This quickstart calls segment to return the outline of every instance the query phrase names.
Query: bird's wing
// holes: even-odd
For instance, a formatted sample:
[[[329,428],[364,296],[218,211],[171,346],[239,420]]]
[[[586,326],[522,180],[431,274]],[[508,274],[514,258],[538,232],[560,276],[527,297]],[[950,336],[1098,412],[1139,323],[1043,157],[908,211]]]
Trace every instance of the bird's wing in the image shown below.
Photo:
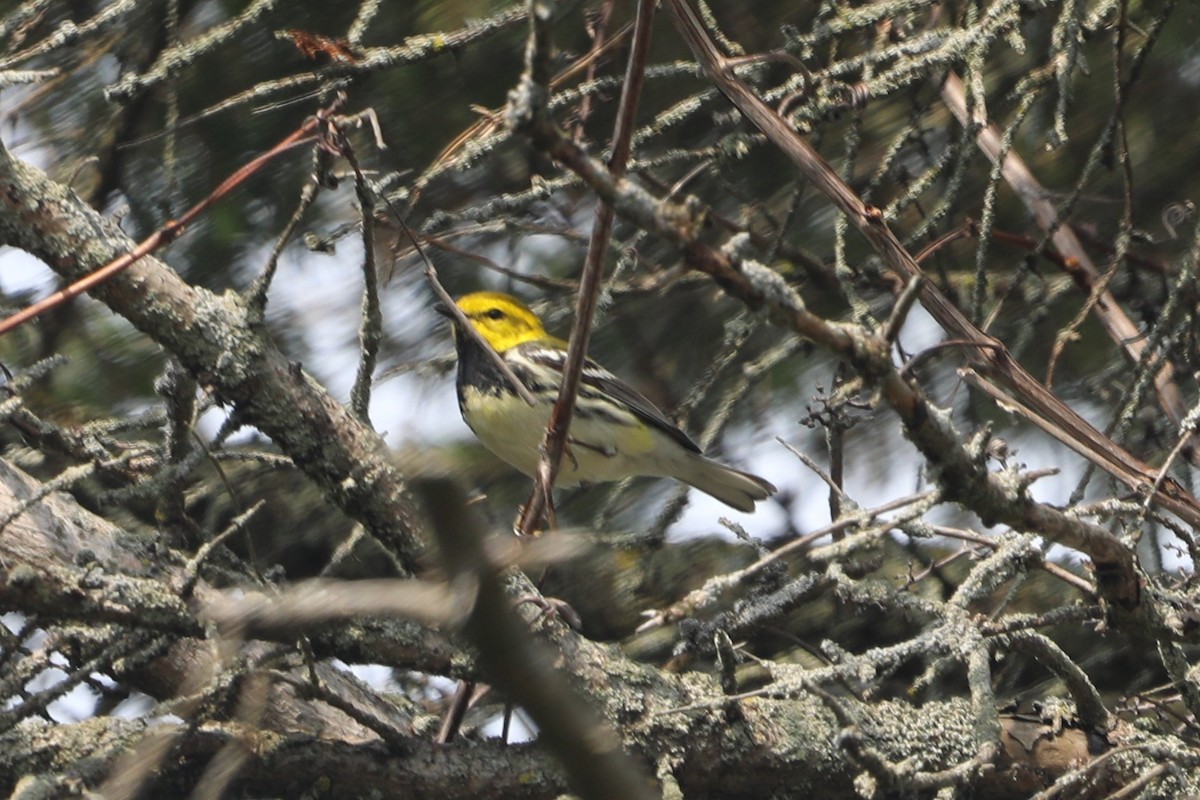
[[[609,396],[624,406],[637,418],[666,434],[687,450],[698,454],[702,451],[690,438],[664,415],[653,403],[603,367],[590,359],[586,359],[581,378],[581,385]],[[554,371],[558,376],[562,373],[566,358],[566,350],[539,346],[535,343],[521,346],[524,356],[538,365]]]

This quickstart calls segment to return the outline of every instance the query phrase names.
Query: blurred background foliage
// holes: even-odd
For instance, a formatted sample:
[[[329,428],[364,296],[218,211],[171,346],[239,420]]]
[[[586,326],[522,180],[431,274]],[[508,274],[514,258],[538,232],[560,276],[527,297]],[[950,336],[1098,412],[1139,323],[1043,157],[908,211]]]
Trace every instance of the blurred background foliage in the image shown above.
[[[344,38],[360,8],[348,3],[175,0],[0,2],[0,63],[6,69],[56,69],[55,77],[0,92],[4,140],[21,157],[40,163],[140,239],[199,200],[236,169],[292,132],[338,89],[347,92],[347,113],[373,109],[387,149],[377,148],[368,126],[354,132],[353,147],[383,196],[376,239],[384,259],[385,349],[374,419],[382,430],[422,428],[428,419],[453,420],[448,331],[433,312],[420,261],[396,218],[418,233],[452,294],[499,287],[533,302],[555,332],[565,336],[594,201],[591,193],[502,127],[498,115],[521,70],[526,28],[511,4],[490,0],[383,2],[345,62],[304,56],[287,30]],[[1200,173],[1193,101],[1200,90],[1200,8],[1193,3],[821,2],[746,0],[711,4],[720,29],[743,53],[789,53],[745,66],[743,72],[891,222],[914,253],[958,229],[966,235],[938,247],[923,266],[944,291],[968,312],[983,277],[982,318],[1036,376],[1044,376],[1053,339],[1087,299],[1072,279],[1036,251],[1042,236],[1014,195],[1000,185],[992,236],[979,265],[977,229],[992,168],[938,99],[944,69],[961,69],[1002,128],[1030,100],[1012,145],[1061,203],[1105,270],[1129,200],[1133,249],[1113,270],[1114,295],[1147,330],[1158,321],[1195,225],[1189,209]],[[730,403],[727,457],[766,473],[784,492],[751,533],[768,542],[792,537],[829,519],[825,488],[772,440],[780,435],[825,463],[824,434],[811,416],[838,380],[837,365],[726,299],[708,279],[680,274],[678,251],[618,221],[592,354],[681,420],[696,435]],[[839,225],[826,201],[700,77],[666,18],[658,21],[631,172],[656,194],[694,195],[706,207],[711,242],[748,231],[754,256],[776,269],[824,316],[849,318],[854,293],[877,319],[887,319],[897,286],[862,241]],[[56,353],[69,359],[38,377],[24,393],[29,410],[62,426],[151,414],[117,433],[134,447],[161,450],[155,381],[165,362],[158,348],[85,298],[0,339],[0,360],[15,374]],[[362,251],[353,178],[322,192],[282,255],[267,321],[290,356],[343,393],[354,368]],[[600,636],[626,635],[641,604],[662,602],[747,557],[744,545],[690,544],[684,566],[664,571],[650,556],[677,513],[667,483],[639,481],[634,487],[566,493],[563,521],[626,537],[585,574],[551,586],[581,605],[598,598],[611,607],[584,614]],[[269,500],[256,522],[259,559],[297,577],[319,572],[350,528],[295,472],[232,453],[199,462],[187,480],[189,511],[200,531],[217,532],[252,498]],[[188,280],[215,290],[244,289],[260,273],[314,170],[308,150],[272,162],[204,215],[162,256]],[[567,3],[557,26],[557,120],[598,155],[606,148],[628,44],[619,35],[634,3]],[[886,415],[864,408],[853,412],[846,457],[853,493],[875,503],[921,487],[920,464]],[[1055,391],[1104,426],[1136,376],[1115,345],[1089,320],[1056,369]],[[529,483],[486,455],[461,428],[437,424],[425,435],[392,437],[400,453],[417,458],[432,439],[487,496],[493,519],[506,525]],[[971,397],[957,381],[953,353],[931,361],[917,375],[936,400],[954,408],[965,431],[995,420],[1006,438],[1023,441],[1024,429]],[[119,96],[113,88],[159,61],[165,51],[249,12],[255,20],[148,88]],[[152,496],[128,501],[138,475],[76,487],[84,503],[152,528],[163,521]],[[967,27],[990,14],[1015,20],[975,49],[960,46],[939,63],[902,53],[905,44]],[[1161,461],[1175,435],[1151,399],[1143,402],[1125,444],[1151,462]],[[0,263],[0,304],[14,310],[50,289],[49,274],[9,257]],[[1168,351],[1187,396],[1196,396],[1195,297],[1188,297],[1189,318]],[[808,620],[838,619],[845,636],[822,631],[853,650],[884,631],[882,620],[813,607]],[[47,477],[71,461],[30,446],[28,429],[0,430],[9,453]],[[892,578],[955,547],[943,542],[932,547],[896,546],[875,567]],[[83,22],[112,9],[124,9],[71,44],[39,54],[25,51],[70,20]],[[1068,467],[1061,503],[1079,476],[1079,460],[1043,441],[1022,456]],[[911,353],[937,340],[933,324],[918,312],[900,341]],[[618,44],[594,62],[594,76],[572,66],[592,49],[598,28]],[[359,71],[375,48],[395,48],[396,66]],[[497,29],[463,46],[428,44],[454,41],[488,19]],[[257,87],[317,70],[321,78],[249,95]],[[747,365],[773,354],[771,367],[743,385]],[[875,88],[860,108],[850,101],[863,80]],[[1118,64],[1113,43],[1122,14],[1128,15]],[[270,449],[251,435],[230,450]],[[811,74],[814,93],[797,97],[804,70]],[[1117,138],[1099,142],[1119,108]],[[1129,186],[1113,140],[1129,153]],[[886,7],[870,25],[855,21]]]

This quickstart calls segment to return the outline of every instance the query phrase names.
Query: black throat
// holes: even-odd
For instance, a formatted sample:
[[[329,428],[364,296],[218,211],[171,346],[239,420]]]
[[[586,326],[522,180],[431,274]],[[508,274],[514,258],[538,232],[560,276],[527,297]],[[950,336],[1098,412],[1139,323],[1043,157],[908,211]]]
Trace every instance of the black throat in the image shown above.
[[[458,361],[456,385],[460,411],[463,407],[465,388],[470,387],[489,395],[499,395],[506,389],[508,381],[493,358],[475,338],[455,330],[455,337]]]

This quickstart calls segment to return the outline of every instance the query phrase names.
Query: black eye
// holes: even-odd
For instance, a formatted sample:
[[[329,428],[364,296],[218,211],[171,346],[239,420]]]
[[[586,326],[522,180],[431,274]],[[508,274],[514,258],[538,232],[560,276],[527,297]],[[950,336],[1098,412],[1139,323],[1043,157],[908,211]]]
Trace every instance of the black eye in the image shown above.
[[[499,320],[504,318],[505,314],[503,310],[498,308],[493,308],[484,313],[486,317],[492,320]]]

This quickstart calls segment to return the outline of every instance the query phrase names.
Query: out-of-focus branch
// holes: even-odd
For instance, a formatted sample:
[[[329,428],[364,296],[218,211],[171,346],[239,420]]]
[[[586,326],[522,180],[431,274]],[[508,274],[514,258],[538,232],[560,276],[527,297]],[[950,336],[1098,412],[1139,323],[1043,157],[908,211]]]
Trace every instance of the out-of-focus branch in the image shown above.
[[[241,638],[261,638],[284,639],[299,636],[330,623],[343,623],[358,616],[396,616],[419,621],[427,625],[452,627],[458,624],[475,599],[470,587],[460,587],[458,592],[441,583],[415,580],[384,580],[349,581],[329,580],[309,580],[276,595],[246,594],[235,598],[224,595],[214,595],[201,607],[199,616],[203,621],[215,623],[224,634]]]
[[[617,734],[596,716],[585,697],[571,690],[551,653],[536,645],[514,608],[497,569],[485,553],[481,523],[468,510],[465,495],[448,480],[428,480],[417,485],[426,507],[430,509],[431,523],[451,585],[477,585],[477,595],[463,626],[463,632],[477,649],[488,680],[503,690],[535,720],[541,742],[565,767],[577,792],[584,797],[620,800],[650,797],[648,778],[624,751]]]

